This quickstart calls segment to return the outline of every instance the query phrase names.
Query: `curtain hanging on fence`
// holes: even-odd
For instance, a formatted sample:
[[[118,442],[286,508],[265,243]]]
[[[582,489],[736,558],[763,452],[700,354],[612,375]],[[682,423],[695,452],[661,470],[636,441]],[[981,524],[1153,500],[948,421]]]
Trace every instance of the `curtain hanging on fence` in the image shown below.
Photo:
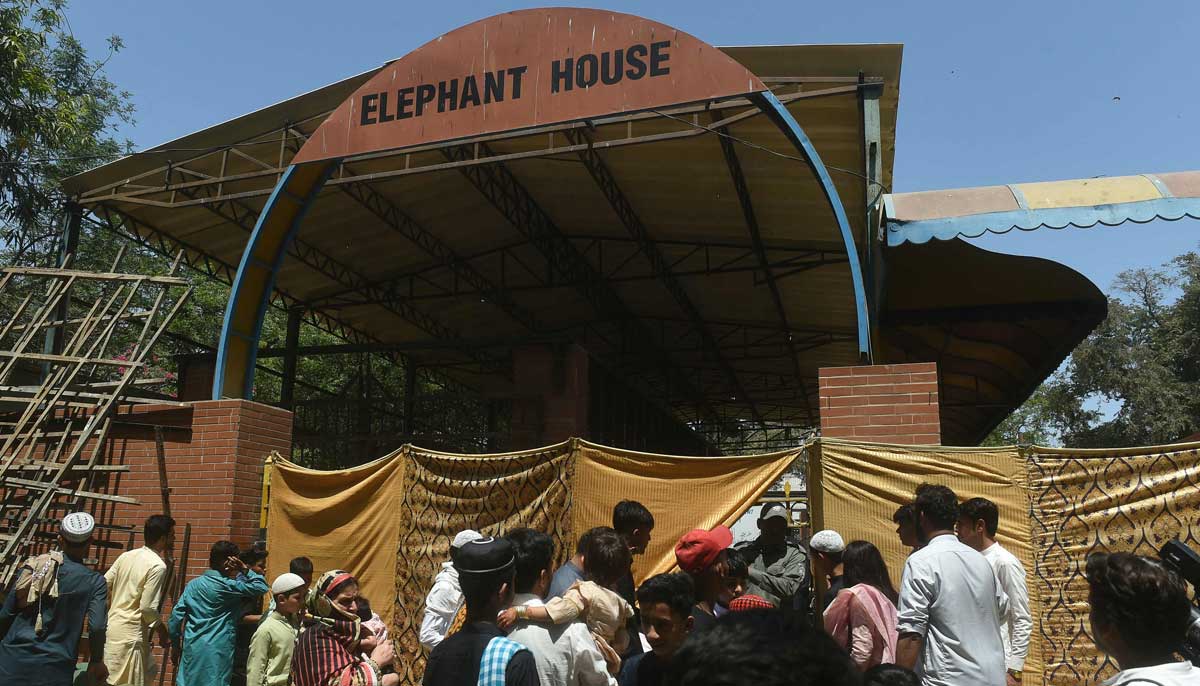
[[[363,592],[392,627],[407,684],[418,684],[425,664],[416,639],[425,595],[456,531],[468,527],[496,535],[524,525],[550,533],[557,545],[558,563],[570,555],[579,534],[591,526],[609,525],[612,506],[621,499],[638,499],[656,515],[654,537],[636,569],[639,580],[674,567],[673,543],[690,528],[733,523],[797,459],[808,459],[810,496],[814,528],[836,528],[847,540],[868,539],[879,547],[898,581],[907,552],[901,548],[890,516],[921,482],[946,483],[962,498],[982,496],[997,502],[1001,512],[999,540],[1026,565],[1034,630],[1023,683],[1050,686],[1083,686],[1098,683],[1116,670],[1090,642],[1084,561],[1091,550],[1131,551],[1150,556],[1173,537],[1200,548],[1200,444],[1111,450],[910,447],[822,439],[811,447],[758,456],[723,458],[676,457],[619,450],[576,439],[536,450],[490,455],[453,455],[407,446],[375,462],[348,470],[318,473],[281,460],[274,465],[269,506],[270,576],[284,572],[292,556],[308,555],[319,570],[345,567],[360,577]]]
[[[588,528],[611,524],[612,507],[622,499],[640,500],[656,517],[654,537],[635,569],[639,580],[674,567],[673,543],[690,528],[734,523],[803,452],[802,448],[759,456],[724,458],[680,457],[623,451],[576,439],[535,450],[486,455],[456,455],[406,446],[391,455],[356,469],[316,473],[285,461],[275,463],[269,507],[269,575],[282,574],[293,555],[309,555],[317,569],[344,568],[358,575],[363,593],[392,628],[406,683],[419,684],[425,661],[418,640],[424,598],[456,532],[469,527],[494,536],[522,526],[546,532],[555,540],[558,565],[572,554],[579,535]]]

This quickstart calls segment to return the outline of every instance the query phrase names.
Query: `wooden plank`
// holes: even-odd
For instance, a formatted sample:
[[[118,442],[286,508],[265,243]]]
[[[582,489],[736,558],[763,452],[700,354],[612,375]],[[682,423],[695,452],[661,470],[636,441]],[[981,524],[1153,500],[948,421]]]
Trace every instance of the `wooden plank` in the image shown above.
[[[72,277],[77,279],[94,280],[141,282],[162,285],[186,286],[190,284],[186,279],[179,277],[163,277],[107,272],[93,272],[64,269],[36,267],[2,267],[0,272],[18,275],[33,275],[66,278]]]
[[[80,357],[65,355],[55,355],[51,354],[8,351],[0,350],[0,357],[27,359],[68,364],[99,365],[125,367],[143,367],[145,363],[112,359]]]

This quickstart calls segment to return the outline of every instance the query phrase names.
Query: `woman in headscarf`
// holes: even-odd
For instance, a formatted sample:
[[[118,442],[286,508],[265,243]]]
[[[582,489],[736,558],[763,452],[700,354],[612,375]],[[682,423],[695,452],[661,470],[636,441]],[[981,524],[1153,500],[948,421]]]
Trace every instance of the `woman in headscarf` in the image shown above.
[[[862,670],[884,663],[894,663],[898,639],[896,626],[898,595],[892,584],[886,565],[878,549],[869,541],[852,541],[843,551],[844,587],[824,613],[824,623],[826,630],[838,644],[848,651],[854,663]]]
[[[369,629],[363,627],[357,612],[359,584],[350,573],[342,570],[332,570],[325,573],[309,591],[306,605],[314,624],[300,635],[293,656],[291,677],[294,686],[392,686],[400,682],[395,673],[383,674],[381,670],[391,665],[395,655],[390,641],[378,641]]]

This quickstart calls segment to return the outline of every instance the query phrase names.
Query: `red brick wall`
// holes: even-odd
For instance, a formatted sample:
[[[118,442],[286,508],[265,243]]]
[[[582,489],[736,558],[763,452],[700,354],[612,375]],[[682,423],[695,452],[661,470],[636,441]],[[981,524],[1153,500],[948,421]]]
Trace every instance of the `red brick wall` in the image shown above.
[[[936,363],[913,363],[907,364],[831,368],[819,369],[819,392],[822,435],[828,437],[911,445],[940,443],[940,419]]]
[[[110,432],[106,463],[129,466],[129,472],[111,474],[95,490],[138,499],[139,505],[102,503],[93,511],[100,523],[133,526],[134,547],[142,545],[141,526],[148,515],[165,512],[153,425],[166,425],[163,437],[170,511],[177,523],[175,557],[183,555],[184,532],[187,524],[192,526],[184,583],[207,569],[208,552],[214,542],[227,538],[242,547],[258,539],[263,460],[274,450],[286,457],[290,454],[292,413],[281,409],[242,400],[198,401],[184,407],[139,405],[123,412]],[[104,532],[99,536],[121,546],[114,549],[96,548],[95,555],[100,559],[99,570],[104,571],[125,548],[130,536],[126,533]],[[168,673],[165,683],[172,683]]]

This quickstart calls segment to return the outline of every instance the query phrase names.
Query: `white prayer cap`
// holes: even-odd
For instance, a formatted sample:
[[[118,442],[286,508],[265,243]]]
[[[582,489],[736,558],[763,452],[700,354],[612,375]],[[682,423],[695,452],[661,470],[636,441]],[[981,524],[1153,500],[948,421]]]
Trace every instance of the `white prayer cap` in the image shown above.
[[[273,595],[290,592],[307,585],[302,577],[293,573],[285,573],[278,576],[273,583],[271,587],[271,592]]]
[[[452,548],[460,548],[467,543],[484,538],[482,534],[473,530],[468,529],[460,532],[455,536],[452,542]]]
[[[809,547],[813,550],[826,553],[836,553],[845,551],[845,544],[841,535],[837,532],[833,530],[823,530],[814,534],[810,540]]]
[[[86,542],[91,536],[95,527],[94,517],[86,512],[75,512],[67,515],[62,519],[60,530],[62,536],[69,542],[78,543]]]

